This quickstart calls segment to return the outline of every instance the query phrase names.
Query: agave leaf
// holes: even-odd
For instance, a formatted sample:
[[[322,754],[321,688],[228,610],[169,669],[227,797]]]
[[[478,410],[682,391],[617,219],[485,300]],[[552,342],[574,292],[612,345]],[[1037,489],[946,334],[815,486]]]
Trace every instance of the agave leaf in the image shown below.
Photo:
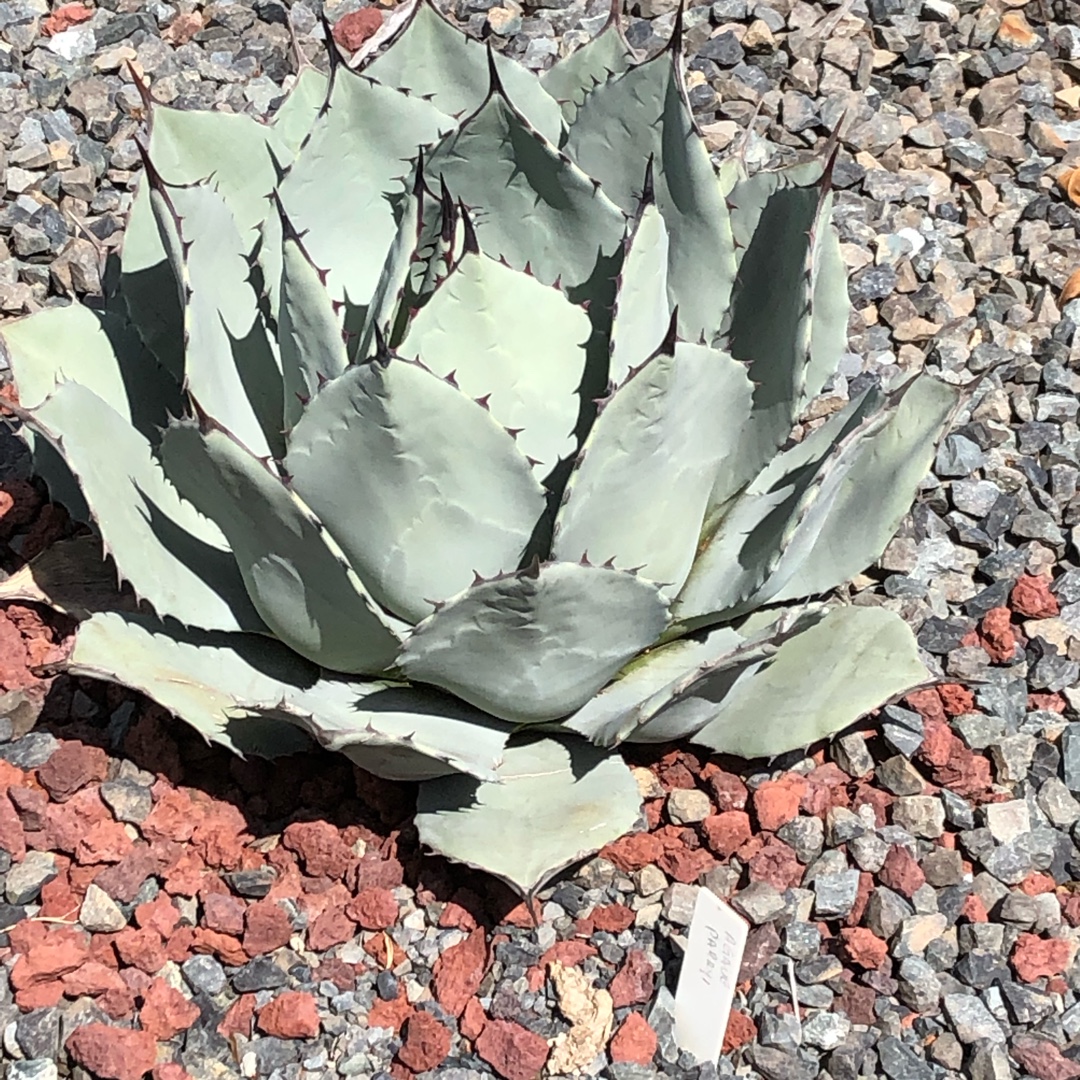
[[[178,382],[182,382],[184,373],[183,301],[168,250],[176,236],[162,235],[159,218],[153,209],[150,185],[144,175],[138,184],[126,224],[121,251],[120,291],[127,313],[146,345]]]
[[[713,507],[721,506],[764,466],[787,438],[797,416],[834,373],[847,347],[848,300],[846,273],[837,236],[831,223],[832,203],[828,175],[817,162],[780,171],[760,173],[737,181],[728,199],[740,263],[725,335],[733,356],[748,362],[755,385],[754,410],[738,460],[744,465],[720,478],[712,500]]]
[[[22,407],[30,410],[41,404],[63,380],[71,380],[87,387],[153,442],[157,436],[157,426],[164,422],[168,413],[178,411],[182,404],[179,386],[147,350],[133,326],[114,313],[91,310],[79,303],[64,307],[46,309],[32,316],[7,323],[0,332]]]
[[[286,720],[303,728],[325,749],[344,752],[361,767],[392,780],[419,780],[460,772],[495,782],[509,732],[507,728],[483,713],[451,697],[429,689],[392,681],[351,682],[324,678],[310,688],[288,691],[282,700],[246,705],[249,711]]]
[[[516,567],[544,503],[544,492],[510,435],[481,405],[416,362],[394,359],[353,366],[313,400],[293,432],[285,464],[295,491],[315,511],[378,602],[412,623],[430,614],[435,604],[463,590],[477,574],[492,576]]]
[[[398,201],[401,207],[395,238],[389,249],[373,296],[367,310],[364,325],[352,355],[355,360],[363,361],[373,357],[379,337],[384,341],[390,340],[399,310],[406,299],[406,294],[425,232],[423,216],[426,203],[431,200],[425,191],[422,158],[417,161],[411,192],[403,193]]]
[[[34,474],[44,479],[50,500],[64,506],[72,520],[88,524],[93,520],[91,511],[75,477],[64,458],[48,440],[37,437],[32,429],[24,424],[17,433],[31,453]]]
[[[191,503],[221,526],[253,604],[272,631],[300,655],[328,669],[350,673],[378,674],[392,664],[397,647],[397,638],[336,545],[306,505],[285,487],[282,481],[224,430],[213,426],[204,431],[190,421],[171,424],[162,441],[161,454],[167,475]]]
[[[300,72],[294,85],[275,114],[271,125],[276,135],[292,156],[298,152],[304,140],[309,134],[326,101],[329,90],[329,81],[326,75],[311,66],[306,66]]]
[[[280,456],[284,453],[282,377],[253,287],[247,249],[225,200],[218,192],[204,185],[170,189],[165,193],[183,245],[184,261],[182,270],[187,299],[185,314],[185,387],[199,403],[237,435],[255,454]]]
[[[258,228],[270,211],[268,196],[276,185],[275,160],[284,167],[293,155],[284,137],[287,123],[280,132],[247,115],[199,110],[182,110],[156,104],[152,110],[148,156],[164,184],[178,186],[203,182],[210,178],[230,209],[247,253],[255,246]],[[183,378],[183,337],[182,306],[176,299],[169,272],[167,249],[151,206],[149,180],[145,175],[139,184],[126,227],[121,256],[121,291],[131,317],[149,348],[179,381]]]
[[[784,641],[767,665],[745,671],[733,687],[725,683],[718,694],[706,676],[666,708],[670,710],[690,710],[696,723],[709,719],[691,738],[718,753],[731,753],[745,758],[770,757],[807,746],[842,730],[870,710],[925,681],[929,675],[920,660],[914,636],[899,615],[881,608],[845,607],[832,610],[816,624]]]
[[[571,125],[585,97],[597,86],[626,71],[634,64],[636,57],[625,37],[621,23],[619,2],[612,2],[610,18],[600,32],[570,55],[559,60],[539,78],[546,92],[560,103],[565,121]]]
[[[561,292],[476,252],[465,252],[455,268],[413,320],[400,350],[405,357],[419,357],[437,376],[452,377],[464,393],[473,398],[484,398],[494,420],[513,431],[519,451],[533,461],[540,477],[575,448],[573,434],[579,411],[578,390],[582,383],[591,325],[584,309],[569,303]]]
[[[64,666],[70,674],[106,680],[144,693],[174,715],[195,727],[207,740],[237,752],[272,757],[308,749],[311,741],[298,729],[276,720],[238,718],[235,713],[238,701],[278,698],[293,688],[313,685],[319,672],[275,640],[258,635],[214,634],[188,629],[140,615],[110,613],[97,613],[79,626],[71,653]]]
[[[686,340],[712,342],[720,330],[736,272],[731,223],[710,157],[695,127],[682,82],[677,49],[671,49],[596,88],[585,98],[569,131],[565,150],[583,170],[600,181],[602,191],[628,215],[637,211],[648,162],[652,158],[656,203],[670,235],[668,288],[671,304],[679,309],[679,335]]]
[[[284,393],[283,413],[286,431],[291,431],[302,415],[305,402],[315,396],[322,380],[333,380],[346,369],[348,358],[340,321],[317,270],[312,264],[299,238],[290,233],[283,245],[278,335]]]
[[[852,447],[850,461],[822,497],[819,513],[801,524],[763,593],[770,601],[777,602],[826,593],[877,561],[909,510],[913,494],[930,467],[935,449],[958,405],[960,390],[925,374],[916,378],[900,391],[885,424]]]
[[[640,812],[641,796],[632,774],[621,760],[578,740],[544,739],[508,748],[498,774],[499,783],[481,783],[459,775],[421,784],[416,822],[421,842],[443,856],[495,875],[524,897],[530,898],[559,871],[585,858],[632,829]],[[528,830],[526,842],[508,842],[508,828],[515,820]]]
[[[631,370],[640,366],[660,347],[671,320],[671,308],[668,297],[668,281],[669,237],[663,218],[653,202],[643,208],[628,242],[619,283],[611,334],[610,381],[617,385],[625,381]]]
[[[0,582],[0,601],[28,601],[42,604],[78,619],[85,619],[97,612],[108,610],[135,612],[138,606],[133,594],[118,589],[116,569],[104,557],[100,538],[90,535],[84,535],[77,538],[53,543],[28,563]]]
[[[441,607],[419,625],[405,643],[398,664],[408,678],[441,687],[490,714],[519,724],[549,721],[573,712],[609,681],[631,657],[655,642],[667,625],[666,602],[654,585],[629,573],[569,563],[552,563],[476,584]]]
[[[502,93],[494,92],[482,107],[433,149],[426,166],[429,177],[441,179],[451,192],[473,211],[480,247],[491,257],[505,261],[515,270],[529,269],[544,285],[559,281],[568,290],[590,280],[601,256],[609,256],[621,247],[625,225],[624,216],[590,178],[537,132]]]
[[[726,626],[713,629],[703,637],[678,639],[649,651],[631,661],[613,680],[562,724],[564,728],[582,735],[598,746],[613,747],[631,735],[638,721],[634,719],[635,710],[657,693],[702,664],[724,655],[744,644],[744,636],[733,628]]]
[[[80,486],[106,550],[113,558],[121,577],[163,617],[170,616],[187,625],[223,630],[264,629],[248,600],[219,529],[179,496],[166,479],[145,438],[109,405],[80,383],[64,382],[37,407],[22,414],[26,423],[61,454]],[[102,452],[102,437],[108,438],[108,452]]]
[[[597,418],[570,480],[556,522],[553,549],[556,558],[573,562],[586,556],[595,564],[609,561],[624,569],[639,568],[645,576],[659,584],[665,596],[675,596],[690,571],[716,471],[738,445],[738,434],[748,411],[752,390],[743,367],[719,351],[682,342],[665,345],[618,389]]]
[[[517,107],[548,140],[557,141],[562,129],[562,114],[558,104],[543,88],[536,76],[516,61],[488,50],[482,44],[451,25],[429,0],[421,0],[383,53],[363,69],[364,73],[382,84],[429,100],[442,112],[450,116],[462,116],[478,109],[488,95],[490,86],[489,63],[493,65],[498,78]]]
[[[778,566],[801,523],[829,499],[826,482],[843,475],[853,459],[853,445],[887,420],[887,414],[880,410],[885,397],[875,390],[866,392],[790,449],[775,456],[753,482],[726,506],[720,522],[700,546],[689,576],[673,606],[673,615],[685,625],[697,625],[703,618],[710,623],[761,602],[759,591]]]
[[[411,97],[340,67],[335,73],[327,107],[321,113],[278,190],[282,203],[315,265],[328,270],[327,287],[333,301],[367,305],[375,291],[388,247],[392,244],[398,227],[388,196],[398,191],[412,170],[410,163],[420,147],[431,143],[453,127],[455,122],[423,98]],[[327,198],[328,183],[333,187],[335,180],[350,193],[347,198]]]

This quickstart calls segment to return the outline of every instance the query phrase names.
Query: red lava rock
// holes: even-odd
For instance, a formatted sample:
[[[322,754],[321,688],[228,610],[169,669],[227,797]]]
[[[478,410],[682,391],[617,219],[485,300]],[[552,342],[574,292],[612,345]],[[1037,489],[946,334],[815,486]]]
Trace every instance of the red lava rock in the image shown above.
[[[1080,922],[1080,893],[1070,893],[1064,899],[1061,905],[1063,916],[1070,926],[1077,926]]]
[[[921,690],[914,691],[906,695],[905,701],[908,706],[919,713],[926,720],[934,719],[942,720],[946,718],[941,697],[937,688],[933,687]]]
[[[76,1029],[69,1037],[65,1045],[72,1059],[102,1080],[140,1080],[155,1066],[157,1053],[156,1041],[152,1033],[110,1026],[102,1023],[92,1022]]]
[[[356,932],[356,925],[341,908],[334,907],[326,909],[310,923],[307,933],[307,944],[309,949],[316,952],[322,952],[334,946],[350,940]]]
[[[769,836],[764,843],[747,861],[751,882],[763,881],[780,890],[798,887],[806,870],[799,861],[793,848],[775,836]]]
[[[729,1016],[722,1047],[722,1054],[729,1054],[744,1045],[754,1040],[757,1035],[757,1027],[752,1018],[745,1013],[734,1009]]]
[[[314,1038],[319,1034],[320,1026],[316,1000],[312,994],[300,991],[283,991],[258,1012],[256,1024],[259,1030],[268,1035],[283,1038]]]
[[[777,953],[781,945],[779,933],[771,922],[764,925],[753,928],[748,935],[737,979],[737,984],[751,981]]]
[[[946,714],[951,717],[959,716],[973,711],[975,707],[975,700],[973,692],[960,684],[946,683],[938,686],[937,690],[943,707]]]
[[[714,765],[709,764],[703,772],[703,778],[720,812],[745,809],[749,792],[742,780],[736,775],[725,771]]]
[[[284,909],[275,900],[263,899],[248,906],[245,919],[245,930],[242,941],[244,949],[251,958],[271,952],[289,943],[292,934],[291,922]]]
[[[803,812],[816,816],[824,816],[829,809],[835,807],[849,808],[851,799],[847,789],[852,778],[833,762],[827,762],[817,767],[805,777],[806,787],[800,801],[800,806]]]
[[[151,1074],[152,1080],[194,1080],[191,1076],[180,1064],[174,1062],[156,1065]]]
[[[61,6],[51,13],[41,24],[41,34],[48,37],[66,30],[75,25],[91,18],[95,11],[79,3],[69,3]]]
[[[356,973],[354,968],[349,964],[335,957],[325,959],[314,969],[315,982],[330,981],[342,992],[354,990],[356,983]]]
[[[282,845],[299,856],[306,873],[314,877],[326,877],[342,880],[352,865],[357,862],[357,857],[344,841],[339,830],[326,821],[293,822],[282,833]]]
[[[865,970],[872,970],[882,966],[888,955],[888,943],[874,934],[870,929],[860,927],[842,929],[840,933],[845,954],[849,961]]]
[[[663,843],[653,833],[637,833],[627,835],[602,849],[600,857],[605,858],[625,873],[632,873],[647,865],[657,863],[664,853]]]
[[[165,839],[183,843],[191,839],[200,818],[188,790],[169,787],[160,781],[153,786],[152,791],[156,801],[149,814],[139,826],[144,836],[151,841]]]
[[[89,959],[88,940],[65,934],[53,933],[33,944],[19,955],[11,971],[11,985],[18,990],[27,989],[36,985],[57,980],[62,976],[77,969]]]
[[[1036,619],[1050,618],[1059,614],[1060,608],[1057,598],[1050,590],[1050,581],[1045,577],[1026,574],[1017,579],[1010,596],[1010,605],[1015,612],[1027,618]]]
[[[107,778],[108,756],[101,747],[88,746],[76,741],[63,741],[54,753],[37,771],[38,780],[55,802],[64,802],[87,784]]]
[[[742,810],[731,810],[707,817],[701,822],[701,830],[705,843],[716,856],[725,859],[733,855],[752,834],[749,815]]]
[[[775,831],[798,816],[800,803],[806,788],[806,782],[803,777],[792,774],[788,774],[775,781],[765,781],[753,792],[751,799],[755,815],[761,828],[767,831]]]
[[[225,1014],[217,1029],[218,1033],[227,1039],[234,1034],[239,1034],[247,1038],[251,1037],[256,1005],[256,994],[248,993],[240,996],[230,1007]]]
[[[678,843],[665,847],[664,852],[657,861],[657,866],[668,876],[678,882],[686,884],[694,884],[701,875],[717,866],[717,859],[705,848],[688,848]]]
[[[404,1023],[413,1014],[414,1009],[403,993],[392,1001],[376,1000],[369,1011],[367,1022],[369,1028],[373,1027],[386,1028],[392,1030],[396,1033],[400,1031]]]
[[[333,39],[347,52],[355,52],[382,27],[382,14],[376,7],[364,7],[343,16],[333,27]]]
[[[857,927],[861,922],[871,895],[874,889],[874,879],[872,874],[862,871],[860,875],[857,893],[855,901],[847,916],[843,920],[846,927]]]
[[[977,894],[971,893],[965,897],[959,916],[973,923],[984,923],[989,921],[988,913],[984,904]]]
[[[1026,982],[1033,982],[1042,977],[1049,977],[1058,975],[1065,971],[1072,959],[1073,951],[1071,944],[1065,940],[1054,938],[1043,939],[1035,934],[1023,933],[1018,938],[1011,957],[1011,963],[1018,977]]]
[[[478,928],[463,941],[445,950],[436,962],[433,971],[433,988],[435,998],[448,1013],[456,1017],[461,1015],[469,999],[477,993],[487,965],[486,935],[482,928]]]
[[[1045,874],[1033,871],[1026,876],[1020,884],[1021,891],[1030,896],[1034,896],[1054,892],[1056,888],[1056,883],[1053,877]]]
[[[404,868],[396,858],[384,858],[375,856],[362,858],[351,870],[347,879],[347,885],[359,892],[366,888],[376,888],[395,889],[404,883]]]
[[[143,1030],[151,1032],[157,1040],[168,1040],[191,1027],[200,1016],[200,1011],[197,1005],[162,979],[154,979],[149,989],[145,992],[143,1004],[139,1014],[140,1024]]]
[[[564,967],[575,967],[588,957],[595,956],[597,952],[596,948],[586,941],[572,939],[558,942],[546,951],[539,960],[537,966],[544,970],[554,963],[559,963]]]
[[[241,942],[235,937],[204,928],[197,928],[194,932],[194,936],[191,948],[194,953],[212,954],[224,963],[233,966],[241,966],[247,962],[249,956]]]
[[[158,860],[149,846],[143,843],[136,843],[128,853],[118,862],[95,876],[94,883],[100,887],[114,900],[120,903],[127,903],[134,899],[143,882],[158,869]]]
[[[164,937],[168,937],[178,925],[180,920],[180,913],[173,904],[171,899],[166,893],[158,893],[153,900],[137,905],[133,913],[134,920],[137,926],[144,929],[151,929],[155,930]]]
[[[1021,1035],[1012,1042],[1009,1055],[1020,1065],[1023,1072],[1041,1080],[1074,1080],[1080,1076],[1080,1065],[1064,1056],[1055,1044],[1047,1040]]]
[[[83,836],[92,825],[103,820],[111,820],[111,815],[99,796],[98,787],[81,788],[64,803],[50,803],[46,809],[46,828],[39,834],[44,844],[33,845],[68,854],[74,854]]]
[[[668,792],[677,789],[689,790],[697,787],[697,777],[701,771],[700,761],[691,753],[676,750],[665,755],[656,763],[654,770],[661,783]]]
[[[25,856],[27,850],[22,821],[9,799],[0,794],[0,848],[8,852],[16,862],[21,861]]]
[[[62,999],[64,994],[63,983],[58,979],[39,983],[21,990],[17,990],[14,996],[15,1004],[24,1012],[57,1006]]]
[[[613,978],[609,988],[615,1008],[645,1003],[651,999],[654,989],[655,973],[646,953],[639,949],[630,949],[623,965]]]
[[[203,921],[207,928],[225,934],[236,936],[242,935],[244,930],[244,918],[246,905],[239,899],[233,896],[213,893],[206,896],[203,901]]]
[[[109,820],[102,820],[91,825],[79,839],[74,853],[77,862],[82,865],[119,863],[134,846],[122,823]]]
[[[46,811],[49,797],[43,790],[22,785],[12,785],[7,790],[7,795],[15,809],[23,828],[29,831],[39,831],[46,827]]]
[[[833,1008],[847,1016],[851,1023],[871,1026],[875,1023],[877,1018],[874,1011],[874,1005],[877,998],[876,992],[870,987],[857,985],[848,981],[834,1000]]]
[[[77,968],[63,976],[61,980],[66,995],[73,998],[85,995],[95,997],[110,991],[123,991],[127,986],[115,969],[97,961],[90,960],[83,963]]]
[[[880,883],[910,899],[914,892],[925,883],[925,874],[912,855],[904,848],[894,844],[886,856],[878,877]]]
[[[635,913],[625,905],[619,904],[609,904],[595,909],[587,918],[591,920],[594,930],[618,934],[632,926],[635,919]]]
[[[150,975],[155,974],[168,960],[162,937],[156,930],[149,928],[137,930],[128,926],[117,933],[113,939],[114,946],[119,957],[124,963]]]
[[[0,611],[0,685],[8,690],[25,689],[37,681],[29,670],[26,644],[17,627],[7,618],[6,614]]]
[[[1012,661],[1018,642],[1017,635],[1011,623],[1011,613],[1008,607],[998,607],[986,612],[980,624],[980,641],[993,662],[1003,664]]]
[[[1067,706],[1065,698],[1059,693],[1038,692],[1028,694],[1028,711],[1035,711],[1042,710],[1055,712],[1060,714],[1064,712]]]
[[[870,805],[874,811],[876,828],[882,828],[888,823],[888,810],[892,803],[894,798],[890,793],[875,787],[868,783],[861,783],[856,786],[852,804],[856,812],[861,805]]]
[[[206,866],[200,853],[192,848],[180,852],[176,857],[169,859],[161,873],[164,891],[175,896],[195,897],[204,886],[206,875]]]
[[[546,1039],[511,1020],[489,1020],[475,1043],[476,1052],[486,1062],[505,1080],[536,1080],[546,1064],[549,1050]]]
[[[442,1063],[449,1054],[452,1040],[451,1031],[430,1014],[422,1011],[415,1011],[405,1024],[405,1039],[398,1056],[401,1062],[408,1068],[417,1073],[424,1072],[435,1068]]]
[[[478,998],[473,997],[468,1001],[459,1021],[459,1030],[462,1036],[474,1042],[479,1036],[487,1022],[487,1017]]]
[[[643,1015],[637,1012],[630,1012],[611,1040],[609,1050],[612,1061],[638,1064],[644,1066],[651,1064],[657,1048],[657,1036]]]
[[[399,912],[399,904],[389,889],[370,887],[361,890],[345,909],[346,915],[353,920],[362,928],[368,930],[381,930],[389,928],[396,923]]]
[[[245,833],[246,822],[239,810],[230,804],[224,804],[216,801],[203,808],[204,813],[192,834],[192,842],[206,866],[217,869],[232,870],[240,867],[243,859],[246,840],[251,838]]]

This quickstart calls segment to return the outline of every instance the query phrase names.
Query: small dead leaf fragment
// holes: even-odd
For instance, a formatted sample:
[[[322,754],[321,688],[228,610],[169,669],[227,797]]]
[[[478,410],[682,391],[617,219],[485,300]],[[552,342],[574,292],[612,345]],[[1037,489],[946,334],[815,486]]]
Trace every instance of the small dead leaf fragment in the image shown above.
[[[1080,268],[1072,273],[1063,286],[1059,300],[1059,305],[1063,306],[1080,295]]]
[[[588,1066],[605,1048],[610,1038],[613,1025],[613,1005],[611,995],[607,990],[594,987],[592,979],[576,968],[566,967],[557,961],[551,964],[549,972],[556,991],[560,1010],[572,1026],[569,1031],[558,1036],[554,1043],[548,1063],[549,1075],[573,1075]]]

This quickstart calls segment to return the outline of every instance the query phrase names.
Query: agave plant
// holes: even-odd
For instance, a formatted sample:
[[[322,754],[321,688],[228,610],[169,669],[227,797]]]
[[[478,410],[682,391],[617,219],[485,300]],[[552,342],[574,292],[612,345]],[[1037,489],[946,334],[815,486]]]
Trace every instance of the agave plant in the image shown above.
[[[103,304],[49,308],[3,328],[24,433],[50,490],[95,536],[54,549],[4,585],[3,595],[42,600],[81,619],[66,669],[139,689],[212,740],[242,753],[287,754],[312,738],[384,777],[421,781],[419,829],[432,849],[497,874],[528,895],[558,870],[634,827],[639,789],[614,746],[688,738],[714,752],[769,757],[819,740],[927,677],[908,627],[888,609],[820,600],[875,561],[899,525],[958,399],[955,389],[924,375],[889,393],[870,387],[793,443],[794,423],[831,377],[846,347],[847,279],[831,217],[830,160],[749,176],[736,158],[715,167],[694,126],[682,79],[680,42],[639,63],[613,19],[598,37],[539,77],[460,33],[426,0],[413,0],[357,71],[337,64],[329,79],[307,68],[270,125],[247,116],[152,107],[145,171]]]

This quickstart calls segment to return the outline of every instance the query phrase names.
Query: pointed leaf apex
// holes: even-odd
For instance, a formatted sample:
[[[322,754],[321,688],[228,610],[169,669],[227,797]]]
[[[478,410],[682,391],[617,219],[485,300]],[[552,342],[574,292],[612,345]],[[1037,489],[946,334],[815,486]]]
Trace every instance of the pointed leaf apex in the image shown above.
[[[680,0],[675,15],[671,36],[667,48],[676,63],[681,58],[683,50],[684,28],[684,6],[685,0]]]
[[[126,66],[139,95],[148,118],[150,117],[153,105],[154,104],[151,96],[149,86],[143,77],[141,71],[133,64],[131,60],[127,60]]]
[[[421,144],[418,148],[417,160],[414,181],[412,192],[416,198],[420,199],[427,190],[424,175],[424,148]]]
[[[464,234],[463,249],[463,253],[479,254],[480,250],[475,228],[468,212],[463,203],[459,201],[458,206],[461,215]]]
[[[488,63],[489,85],[488,97],[497,96],[506,99],[506,93],[497,69],[497,56],[490,42],[487,45],[487,57]]]
[[[380,327],[377,321],[373,326],[375,342],[375,361],[384,368],[388,366],[392,358],[388,345]]]

